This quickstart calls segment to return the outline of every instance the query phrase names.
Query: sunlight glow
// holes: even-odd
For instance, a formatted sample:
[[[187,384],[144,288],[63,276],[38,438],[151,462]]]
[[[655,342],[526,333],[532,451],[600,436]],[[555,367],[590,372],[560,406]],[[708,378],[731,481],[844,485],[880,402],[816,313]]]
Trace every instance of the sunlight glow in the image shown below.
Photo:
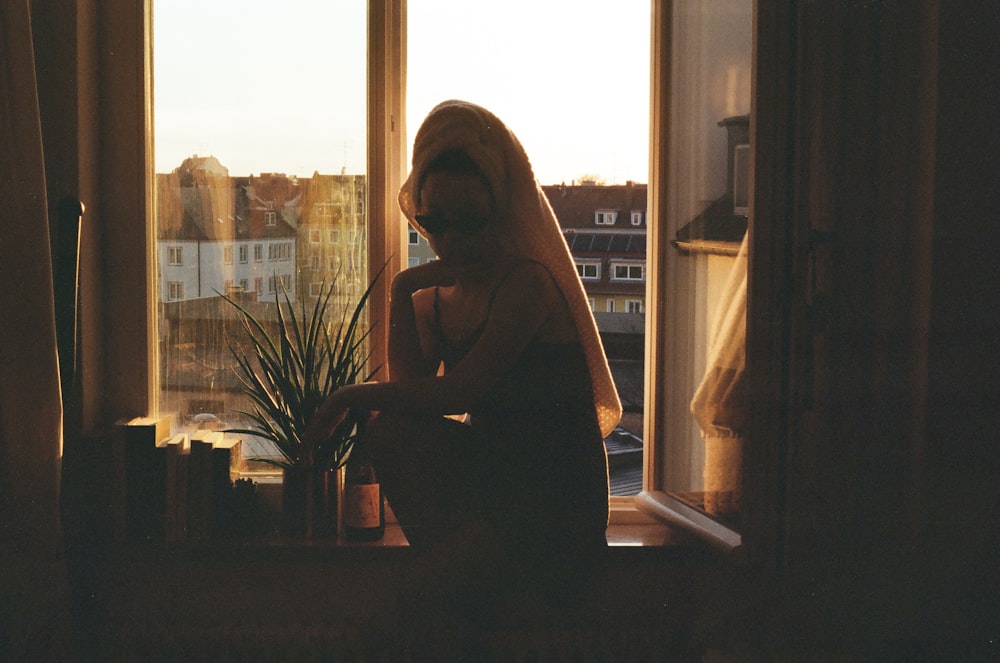
[[[169,172],[193,154],[216,156],[233,177],[271,171],[303,176],[319,173],[365,173],[365,1],[329,3],[310,0],[223,2],[216,0],[164,0],[154,3],[156,172]],[[544,184],[567,182],[595,174],[609,184],[648,180],[649,0],[622,0],[616,3],[569,0],[507,0],[500,10],[464,0],[409,0],[408,5],[408,127],[411,137],[431,107],[447,98],[462,98],[484,105],[501,117],[518,135],[532,159],[537,178]]]

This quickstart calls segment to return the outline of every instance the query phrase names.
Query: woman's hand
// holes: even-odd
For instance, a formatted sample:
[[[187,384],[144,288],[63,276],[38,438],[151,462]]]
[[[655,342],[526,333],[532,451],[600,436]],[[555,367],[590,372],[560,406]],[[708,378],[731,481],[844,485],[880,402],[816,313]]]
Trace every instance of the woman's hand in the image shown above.
[[[338,390],[329,395],[323,402],[309,421],[306,428],[301,437],[304,455],[308,458],[317,446],[329,438],[333,432],[347,417],[349,409],[338,396]]]

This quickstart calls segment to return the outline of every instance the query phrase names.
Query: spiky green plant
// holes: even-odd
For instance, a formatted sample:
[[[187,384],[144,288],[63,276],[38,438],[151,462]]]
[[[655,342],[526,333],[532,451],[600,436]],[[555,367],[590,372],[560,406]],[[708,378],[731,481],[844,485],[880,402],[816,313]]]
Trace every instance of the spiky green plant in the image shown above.
[[[371,354],[364,348],[372,328],[361,330],[361,315],[374,285],[383,272],[384,266],[369,285],[354,307],[345,306],[338,323],[334,324],[326,319],[334,286],[321,286],[319,296],[308,313],[304,302],[300,302],[298,315],[285,289],[274,295],[278,330],[270,333],[265,324],[232,298],[222,295],[237,311],[246,344],[230,339],[229,347],[237,363],[235,371],[252,405],[251,410],[238,411],[252,421],[251,429],[231,429],[227,432],[257,435],[273,442],[284,460],[264,458],[251,459],[285,468],[308,465],[318,469],[335,469],[342,466],[350,452],[356,421],[350,416],[336,428],[332,436],[308,454],[300,437],[327,395],[342,386],[370,380],[379,369],[364,373]]]

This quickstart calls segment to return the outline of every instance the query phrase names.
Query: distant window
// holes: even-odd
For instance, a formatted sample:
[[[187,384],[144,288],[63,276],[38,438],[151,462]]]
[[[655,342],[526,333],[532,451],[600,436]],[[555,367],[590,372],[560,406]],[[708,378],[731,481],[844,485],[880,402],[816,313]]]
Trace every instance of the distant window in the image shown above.
[[[420,237],[417,231],[413,228],[409,228],[408,235],[409,245],[418,245]]]
[[[640,299],[626,299],[625,304],[625,308],[627,313],[644,313],[644,302]]]
[[[309,262],[311,271],[320,271],[321,267],[321,260],[320,256],[311,256]]]
[[[310,282],[309,287],[309,295],[313,297],[318,297],[321,293],[322,283]]]
[[[254,291],[259,295],[263,294],[263,277],[255,277],[254,282]]]
[[[254,262],[263,262],[263,246],[260,244],[254,244]]]
[[[276,225],[276,213],[272,211],[267,211],[269,212],[265,212],[265,225],[270,227]]]
[[[239,261],[242,265],[248,262],[248,248],[246,244],[241,244],[238,249],[239,257]]]
[[[600,279],[600,270],[601,264],[597,261],[592,262],[577,262],[576,267],[581,279],[588,280],[595,280]]]
[[[291,244],[286,242],[269,244],[268,249],[268,261],[286,261],[291,259]]]
[[[224,264],[230,265],[233,264],[234,254],[234,250],[233,246],[224,246]]]
[[[184,284],[183,282],[168,282],[168,299],[173,301],[176,300],[183,300],[185,295]]]
[[[168,264],[174,266],[179,266],[183,265],[183,247],[179,246],[170,246],[168,249]]]
[[[321,240],[321,233],[320,229],[310,229],[309,234],[309,239],[310,243],[315,244],[319,244]]]
[[[618,214],[617,210],[602,209],[595,212],[595,225],[615,225]]]
[[[420,258],[418,257],[408,257],[408,267],[414,267],[419,265],[420,263]]]
[[[632,210],[631,215],[631,224],[634,226],[640,226],[644,224],[645,220],[645,211],[641,210]]]
[[[644,264],[634,263],[619,263],[612,266],[613,272],[612,280],[619,281],[645,281],[644,272],[645,268]]]
[[[291,278],[289,274],[282,274],[269,277],[268,282],[268,292],[271,294],[282,291],[291,292]]]
[[[240,279],[240,289],[245,292],[246,291],[248,287],[248,283],[247,279]]]
[[[340,243],[340,229],[329,229],[328,239],[329,243],[336,245]]]
[[[610,313],[614,313],[616,308],[614,299],[608,299],[606,303],[606,312]]]
[[[593,312],[596,308],[596,302],[595,298],[591,297],[588,300],[589,306],[591,311]]]

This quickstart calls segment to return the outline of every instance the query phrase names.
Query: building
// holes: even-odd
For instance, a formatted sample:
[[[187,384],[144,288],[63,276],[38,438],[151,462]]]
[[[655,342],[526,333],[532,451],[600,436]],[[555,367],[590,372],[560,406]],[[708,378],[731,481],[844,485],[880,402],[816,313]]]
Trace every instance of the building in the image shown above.
[[[646,185],[629,182],[624,185],[599,186],[591,184],[542,186],[560,224],[595,313],[623,313],[641,315],[645,311],[646,225]]]

